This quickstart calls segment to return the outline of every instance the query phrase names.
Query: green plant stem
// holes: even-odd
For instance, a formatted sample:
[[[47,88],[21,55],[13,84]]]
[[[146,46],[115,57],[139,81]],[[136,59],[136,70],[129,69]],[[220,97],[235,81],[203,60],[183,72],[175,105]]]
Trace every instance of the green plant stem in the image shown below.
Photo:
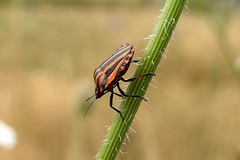
[[[153,31],[153,34],[149,37],[150,39],[145,52],[141,60],[141,65],[137,69],[134,75],[136,77],[148,73],[154,73],[163,55],[167,45],[171,37],[185,4],[185,0],[167,0],[157,22]],[[118,114],[116,115],[112,125],[111,125],[103,143],[102,146],[97,155],[97,160],[111,160],[115,159],[119,151],[125,137],[130,127],[142,100],[143,99],[130,97],[123,100],[120,106],[120,110],[123,111],[123,116],[125,120],[124,122]],[[147,89],[152,78],[152,76],[147,76],[136,80],[130,83],[126,93],[130,95],[139,95],[144,96]]]

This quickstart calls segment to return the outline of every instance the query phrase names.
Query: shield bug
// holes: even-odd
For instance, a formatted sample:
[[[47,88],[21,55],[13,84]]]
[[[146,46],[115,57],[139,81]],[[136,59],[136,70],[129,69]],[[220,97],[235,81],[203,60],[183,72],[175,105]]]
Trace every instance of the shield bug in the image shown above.
[[[144,101],[148,101],[146,99],[139,95],[128,95],[120,88],[119,81],[128,82],[133,81],[136,79],[146,76],[151,76],[151,75],[155,76],[156,75],[152,73],[148,73],[140,76],[127,79],[125,79],[122,77],[127,71],[132,61],[133,62],[137,62],[140,60],[132,60],[132,58],[134,54],[135,49],[133,45],[134,44],[126,43],[127,44],[121,46],[120,48],[116,50],[114,54],[106,60],[98,67],[95,69],[94,74],[93,74],[96,87],[95,90],[95,94],[87,99],[86,102],[90,99],[95,96],[94,100],[90,104],[85,112],[83,118],[86,114],[88,110],[95,100],[96,99],[100,98],[104,95],[109,92],[111,93],[110,97],[110,101],[109,103],[110,107],[118,113],[119,113],[122,119],[124,120],[124,119],[121,112],[113,106],[113,95],[116,95],[123,98],[124,97],[137,97],[143,99]],[[117,87],[120,93],[116,93],[112,90],[116,87]]]

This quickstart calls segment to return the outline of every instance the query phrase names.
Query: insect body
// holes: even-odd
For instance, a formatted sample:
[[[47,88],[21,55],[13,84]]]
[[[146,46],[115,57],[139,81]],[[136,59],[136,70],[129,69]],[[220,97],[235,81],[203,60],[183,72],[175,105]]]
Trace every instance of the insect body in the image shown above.
[[[127,71],[129,67],[131,62],[138,62],[138,60],[132,60],[132,58],[134,54],[135,49],[132,44],[128,43],[124,44],[126,45],[123,45],[118,49],[116,51],[113,55],[106,60],[98,67],[96,69],[94,72],[94,79],[96,87],[95,89],[95,93],[92,97],[88,98],[86,101],[93,97],[95,95],[95,98],[89,106],[86,111],[84,115],[84,118],[88,110],[92,104],[95,100],[96,99],[100,98],[105,94],[109,92],[111,92],[110,99],[110,104],[109,102],[110,107],[120,114],[121,118],[123,119],[122,113],[117,109],[113,107],[113,96],[114,94],[120,97],[137,97],[141,98],[146,101],[148,101],[142,97],[138,95],[126,95],[122,89],[120,88],[119,81],[129,82],[142,77],[150,75],[154,75],[156,74],[149,73],[138,77],[134,77],[126,80],[122,77]],[[117,87],[121,94],[116,93],[112,90],[116,87]]]

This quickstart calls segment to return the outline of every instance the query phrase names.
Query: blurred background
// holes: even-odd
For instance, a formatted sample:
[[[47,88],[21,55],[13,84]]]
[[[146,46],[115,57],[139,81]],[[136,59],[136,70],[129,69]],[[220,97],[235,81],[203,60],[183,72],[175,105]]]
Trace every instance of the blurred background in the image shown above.
[[[106,133],[107,126],[111,125],[115,113],[109,106],[109,94],[95,102],[86,117],[82,119],[83,114],[89,103],[85,103],[85,99],[94,93],[93,71],[99,65],[124,43],[129,42],[134,44],[136,49],[135,57],[141,57],[148,41],[144,39],[152,33],[155,18],[159,15],[165,1],[153,0],[69,0],[0,0],[0,121],[7,125],[13,134],[5,134],[0,129],[0,137],[5,140],[13,135],[10,147],[0,143],[0,160],[84,160],[91,159],[97,154]],[[142,103],[132,127],[137,133],[127,133],[131,141],[121,148],[124,155],[119,153],[117,160],[137,159],[145,160],[240,160],[240,19],[239,0],[199,0],[189,0],[184,10],[171,40],[156,72],[156,81],[152,81],[146,95],[151,100],[147,103]],[[137,66],[132,64],[125,78],[132,77]],[[118,108],[121,99],[115,97],[114,106]],[[124,89],[128,83],[122,83]]]

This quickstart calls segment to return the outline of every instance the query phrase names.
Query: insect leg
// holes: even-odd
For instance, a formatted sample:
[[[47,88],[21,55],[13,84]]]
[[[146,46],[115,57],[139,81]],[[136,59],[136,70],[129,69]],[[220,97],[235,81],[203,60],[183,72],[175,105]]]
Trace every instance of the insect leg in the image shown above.
[[[137,77],[133,77],[125,80],[122,76],[121,79],[122,81],[127,82],[134,81],[136,79],[140,78],[151,75],[155,76],[156,75],[152,73],[148,73]]]
[[[112,93],[122,98],[125,96],[122,95],[114,92]]]
[[[113,107],[113,94],[114,94],[113,90],[111,90],[110,101],[109,103],[110,107],[118,113],[119,113],[123,121],[124,121],[124,119],[121,112],[117,109]]]
[[[125,93],[120,87],[119,83],[117,83],[117,86],[121,94],[125,97],[137,97],[142,99],[147,102],[147,100],[141,96],[139,95],[129,95],[125,94]]]
[[[132,62],[136,63],[140,61],[141,60],[133,60],[130,62]]]

